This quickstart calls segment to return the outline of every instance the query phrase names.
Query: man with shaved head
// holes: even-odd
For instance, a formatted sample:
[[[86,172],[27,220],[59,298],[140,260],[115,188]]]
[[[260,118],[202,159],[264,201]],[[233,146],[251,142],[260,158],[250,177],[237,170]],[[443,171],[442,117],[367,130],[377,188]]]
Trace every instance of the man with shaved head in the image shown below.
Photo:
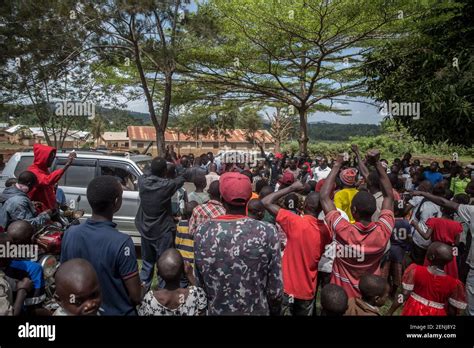
[[[284,295],[282,310],[282,315],[312,315],[314,308],[318,270],[318,264],[327,244],[331,242],[329,231],[325,225],[318,217],[321,210],[319,199],[319,193],[313,192],[309,193],[305,200],[303,216],[298,215],[275,204],[279,199],[293,192],[303,190],[304,186],[299,180],[290,186],[268,195],[262,199],[262,203],[269,212],[276,217],[276,222],[280,225],[287,237],[287,243],[283,257],[282,266],[283,275]]]
[[[75,316],[96,315],[99,309],[101,302],[101,290],[97,274],[91,263],[84,259],[76,258],[67,261],[60,266],[55,275],[56,290],[56,294],[60,306],[53,315],[57,316],[66,315]]]
[[[7,230],[8,235],[12,238],[12,243],[18,245],[31,244],[33,235],[34,234],[34,230],[32,226],[29,222],[22,220],[17,220],[19,221],[12,222],[9,226]]]
[[[252,218],[259,221],[263,220],[265,213],[265,208],[261,200],[259,199],[251,199],[249,202],[247,207],[248,211],[248,217]]]
[[[165,285],[163,289],[151,290],[146,294],[137,313],[142,316],[180,316],[184,315],[188,316],[204,314],[207,305],[207,301],[205,293],[203,289],[196,286],[196,280],[193,274],[193,269],[190,263],[184,261],[179,251],[173,248],[170,248],[163,252],[158,260],[157,265],[158,275],[164,281]],[[190,286],[185,288],[180,287],[180,282],[183,275],[187,276]]]

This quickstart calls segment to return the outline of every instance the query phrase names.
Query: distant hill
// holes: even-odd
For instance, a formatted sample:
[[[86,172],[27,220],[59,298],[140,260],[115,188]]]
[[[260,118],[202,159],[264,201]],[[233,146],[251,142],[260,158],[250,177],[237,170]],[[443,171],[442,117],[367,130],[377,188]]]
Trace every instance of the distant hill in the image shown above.
[[[325,121],[313,123],[308,123],[308,135],[310,139],[333,141],[344,141],[349,140],[349,137],[356,136],[376,136],[381,134],[381,128],[379,125],[369,124],[338,124]]]

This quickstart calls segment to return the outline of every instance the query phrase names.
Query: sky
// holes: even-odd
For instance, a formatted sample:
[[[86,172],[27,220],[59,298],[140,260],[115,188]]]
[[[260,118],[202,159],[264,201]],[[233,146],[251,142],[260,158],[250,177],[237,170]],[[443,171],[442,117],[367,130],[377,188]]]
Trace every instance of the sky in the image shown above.
[[[351,102],[343,105],[342,108],[350,110],[350,111],[348,116],[341,116],[334,113],[318,112],[319,113],[309,115],[308,120],[310,122],[319,122],[324,121],[333,123],[348,124],[378,124],[385,118],[379,112],[379,108],[375,106],[365,103]],[[127,105],[127,109],[148,114],[148,108],[145,99],[129,102]],[[189,11],[193,12],[197,10],[196,0],[190,1],[190,3],[187,7]],[[359,100],[371,103],[376,103],[372,100],[368,99],[361,99]],[[351,48],[346,52],[354,53],[357,49]],[[197,1],[201,2],[204,0],[199,0]]]
[[[372,105],[369,105],[365,103],[352,102],[342,106],[346,109],[350,110],[350,115],[346,116],[342,116],[332,113],[319,112],[308,117],[308,122],[319,122],[324,121],[333,123],[348,124],[378,124],[382,121],[384,116],[380,114],[377,107]],[[148,115],[148,109],[145,100],[137,100],[127,104],[127,109],[138,112],[147,113]]]

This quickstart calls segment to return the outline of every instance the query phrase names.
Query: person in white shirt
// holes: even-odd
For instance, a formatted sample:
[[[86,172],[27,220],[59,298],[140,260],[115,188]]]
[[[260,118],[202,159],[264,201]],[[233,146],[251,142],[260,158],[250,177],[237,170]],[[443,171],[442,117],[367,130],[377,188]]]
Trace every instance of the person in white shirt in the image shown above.
[[[322,179],[326,179],[330,172],[331,172],[331,168],[328,167],[327,163],[327,159],[322,157],[318,159],[318,165],[319,166],[314,169],[314,176],[313,180],[317,182],[321,180]]]
[[[204,191],[207,192],[211,183],[214,181],[218,181],[220,177],[217,173],[217,166],[215,163],[211,163],[209,166],[209,174],[205,175],[206,181],[206,186]]]

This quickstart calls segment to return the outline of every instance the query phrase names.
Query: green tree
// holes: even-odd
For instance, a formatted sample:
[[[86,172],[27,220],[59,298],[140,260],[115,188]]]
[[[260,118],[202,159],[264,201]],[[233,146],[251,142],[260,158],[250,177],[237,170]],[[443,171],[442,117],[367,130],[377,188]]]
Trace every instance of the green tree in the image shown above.
[[[394,101],[392,102],[420,103],[420,119],[409,117],[392,117],[397,123],[406,127],[411,135],[429,144],[445,141],[452,144],[472,146],[474,137],[474,128],[470,125],[474,124],[474,97],[472,92],[474,88],[474,29],[472,25],[474,21],[474,3],[469,0],[450,1],[451,8],[435,7],[420,16],[412,24],[407,26],[406,33],[394,42],[389,42],[373,50],[367,57],[368,64],[365,65],[365,73],[368,79],[369,90],[372,96],[381,102]]]
[[[416,2],[376,0],[366,1],[362,7],[359,1],[347,0],[311,0],[299,1],[283,0],[279,1],[245,0],[234,1],[220,0],[211,0],[199,7],[198,15],[215,29],[214,35],[207,33],[198,37],[200,46],[188,52],[190,61],[187,67],[191,75],[199,81],[202,88],[214,87],[237,100],[279,102],[291,107],[299,116],[300,135],[299,139],[300,151],[306,152],[308,139],[307,118],[309,113],[321,111],[343,112],[347,111],[336,107],[334,102],[352,100],[357,96],[366,94],[361,67],[364,63],[362,55],[370,50],[376,39],[384,38],[398,28],[398,10],[407,8],[428,6]]]

